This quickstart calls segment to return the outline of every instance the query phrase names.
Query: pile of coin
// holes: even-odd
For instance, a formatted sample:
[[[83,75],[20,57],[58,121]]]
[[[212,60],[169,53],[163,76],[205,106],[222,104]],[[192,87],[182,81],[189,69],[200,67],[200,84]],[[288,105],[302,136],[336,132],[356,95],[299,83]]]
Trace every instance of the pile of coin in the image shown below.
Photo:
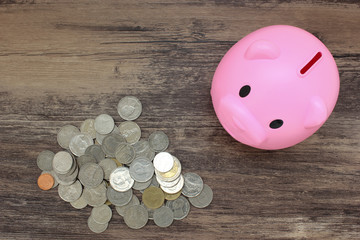
[[[43,171],[38,179],[38,186],[45,191],[58,186],[59,197],[77,209],[82,209],[89,205],[93,208],[87,222],[90,230],[96,233],[100,233],[106,230],[112,217],[112,205],[114,205],[117,213],[122,216],[127,226],[134,229],[144,228],[150,218],[157,226],[166,227],[170,226],[174,220],[180,220],[186,217],[190,210],[190,203],[196,208],[203,208],[211,204],[213,193],[210,187],[204,183],[201,177],[195,173],[181,173],[182,168],[180,162],[177,158],[166,151],[169,145],[169,139],[163,131],[154,131],[147,140],[141,139],[141,129],[133,120],[137,119],[142,113],[142,104],[136,97],[126,96],[120,100],[117,109],[120,116],[125,121],[116,126],[114,120],[110,115],[102,114],[93,119],[87,119],[81,123],[80,129],[72,125],[66,125],[61,128],[57,135],[58,144],[65,150],[54,153],[48,150],[42,151],[37,158],[37,165]],[[141,203],[137,195],[141,196]]]

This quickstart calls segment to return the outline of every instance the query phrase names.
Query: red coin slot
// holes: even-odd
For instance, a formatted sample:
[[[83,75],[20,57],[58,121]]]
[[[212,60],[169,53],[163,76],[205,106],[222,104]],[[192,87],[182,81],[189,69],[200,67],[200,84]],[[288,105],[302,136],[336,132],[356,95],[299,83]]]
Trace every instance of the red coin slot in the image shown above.
[[[322,54],[323,53],[319,52],[303,67],[300,71],[301,74],[305,74],[317,61],[321,58]]]

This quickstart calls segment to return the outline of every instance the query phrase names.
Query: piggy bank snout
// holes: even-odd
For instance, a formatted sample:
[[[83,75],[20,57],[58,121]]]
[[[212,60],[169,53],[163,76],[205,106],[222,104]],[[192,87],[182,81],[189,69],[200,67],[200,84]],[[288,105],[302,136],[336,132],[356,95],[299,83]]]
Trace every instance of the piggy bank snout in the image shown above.
[[[266,133],[263,127],[259,122],[247,108],[240,100],[238,96],[235,96],[230,94],[221,98],[219,107],[224,111],[222,116],[225,116],[227,122],[230,123],[227,130],[236,140],[250,143],[254,145],[259,145],[263,143],[266,139]]]

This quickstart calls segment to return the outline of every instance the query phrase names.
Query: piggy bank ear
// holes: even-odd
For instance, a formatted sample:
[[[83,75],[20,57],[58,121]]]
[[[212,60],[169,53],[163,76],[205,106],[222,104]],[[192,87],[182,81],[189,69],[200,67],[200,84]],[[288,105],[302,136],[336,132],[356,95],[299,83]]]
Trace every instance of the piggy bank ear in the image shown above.
[[[320,126],[326,121],[328,114],[327,108],[322,98],[316,96],[311,99],[306,115],[304,123],[304,127],[308,129],[311,128]]]
[[[248,60],[263,59],[275,59],[280,56],[280,50],[278,46],[271,42],[266,40],[258,40],[254,42],[248,47],[248,48],[245,53],[245,58],[250,59]]]

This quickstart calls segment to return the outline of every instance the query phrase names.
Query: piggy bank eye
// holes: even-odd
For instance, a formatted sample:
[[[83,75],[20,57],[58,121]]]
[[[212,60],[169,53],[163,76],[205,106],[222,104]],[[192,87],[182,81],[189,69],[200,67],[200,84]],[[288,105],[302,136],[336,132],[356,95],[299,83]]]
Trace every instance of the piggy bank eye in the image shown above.
[[[250,93],[251,89],[252,88],[248,85],[246,85],[242,87],[239,92],[240,97],[244,98],[245,97]]]
[[[269,124],[270,128],[275,129],[280,128],[283,124],[283,120],[279,119],[275,119],[277,120],[274,120]]]

